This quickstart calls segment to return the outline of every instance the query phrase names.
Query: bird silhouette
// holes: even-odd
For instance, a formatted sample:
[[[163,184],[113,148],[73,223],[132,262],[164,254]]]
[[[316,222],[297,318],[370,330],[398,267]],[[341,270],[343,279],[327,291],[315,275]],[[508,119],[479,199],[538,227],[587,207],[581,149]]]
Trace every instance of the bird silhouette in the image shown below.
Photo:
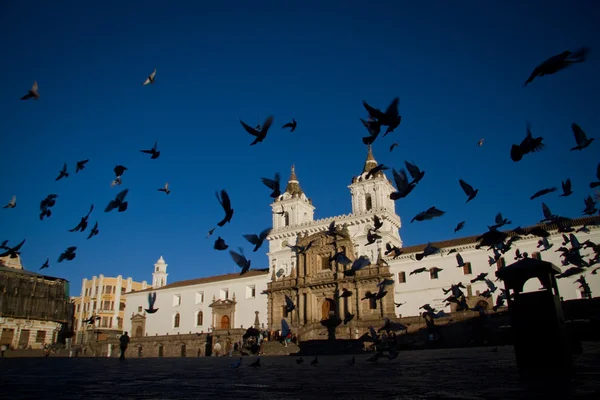
[[[283,125],[282,129],[290,128],[290,132],[294,132],[296,128],[297,124],[296,120],[293,117],[292,122],[287,123]]]
[[[59,173],[59,174],[55,180],[58,181],[69,176],[69,174],[67,170],[67,165],[68,164],[64,163],[63,167]]]
[[[225,217],[219,222],[216,224],[220,227],[223,227],[226,223],[230,222],[232,217],[234,213],[234,209],[231,206],[231,202],[228,194],[225,190],[221,190],[220,194],[219,196],[219,192],[216,192],[216,196],[220,204],[225,212]]]
[[[27,91],[29,92],[22,97],[21,96],[21,100],[28,100],[30,99],[39,100],[40,96],[38,89],[38,82],[34,80],[32,87]]]
[[[568,178],[564,181],[562,181],[562,189],[563,193],[558,197],[565,197],[569,196],[573,193],[571,187],[572,189],[572,185],[571,180],[572,179]]]
[[[275,174],[273,179],[267,178],[261,178],[262,183],[270,189],[272,190],[272,192],[270,196],[272,198],[276,198],[280,196],[281,194],[280,187],[280,183],[281,177],[279,172],[275,173]]]
[[[67,248],[64,252],[59,255],[58,262],[60,263],[66,260],[68,261],[72,261],[76,256],[76,252],[77,248],[76,246],[72,246]]]
[[[235,252],[236,251],[230,250],[229,252],[233,260],[241,269],[240,275],[242,275],[246,273],[250,268],[251,264],[251,260],[248,260],[244,255],[243,249],[239,247],[239,253]]]
[[[87,238],[88,239],[93,238],[91,237],[95,236],[99,234],[98,224],[98,221],[96,221],[94,226],[92,228]]]
[[[157,295],[157,293],[155,292],[152,292],[148,293],[148,303],[149,305],[147,309],[144,310],[149,314],[157,313],[158,309],[154,307],[156,301]]]
[[[77,173],[85,168],[85,166],[89,161],[89,159],[84,159],[86,160],[78,161],[76,164],[76,169],[75,173]]]
[[[401,117],[398,110],[399,102],[399,98],[397,97],[392,100],[392,101],[384,113],[380,110],[372,107],[365,101],[363,101],[363,105],[369,114],[371,118],[375,119],[379,124],[383,126],[387,126],[387,129],[383,136],[385,137],[387,134],[393,131],[400,125],[401,121]]]
[[[49,268],[49,258],[47,258],[43,265],[38,269],[41,270],[46,268]]]
[[[454,233],[456,233],[464,228],[466,221],[463,221],[459,222],[456,226],[454,230]]]
[[[151,155],[150,159],[155,159],[159,158],[160,154],[160,151],[157,150],[157,141],[155,141],[153,148],[146,150],[140,150],[140,152]]]
[[[230,247],[227,245],[224,239],[219,236],[215,241],[214,246],[213,246],[215,250],[223,251]]]
[[[241,120],[240,122],[244,129],[251,135],[255,136],[255,140],[249,145],[252,146],[263,141],[266,138],[268,131],[272,124],[274,120],[274,116],[270,116],[266,118],[266,119],[261,128],[260,127],[254,128],[251,127]]]
[[[74,228],[69,230],[69,232],[74,232],[79,231],[84,232],[87,227],[88,223],[88,219],[90,215],[94,208],[94,205],[92,204],[89,211],[88,212],[84,217],[82,217],[78,225]]]
[[[544,149],[545,146],[542,142],[544,137],[538,137],[534,138],[531,131],[531,124],[527,122],[527,134],[525,138],[519,145],[513,144],[511,148],[511,159],[515,162],[520,161],[524,155],[534,152],[538,152]]]
[[[155,83],[156,67],[153,71],[142,84],[144,86],[149,84],[153,84]]]
[[[163,192],[167,195],[168,195],[172,192],[171,191],[169,188],[169,184],[170,183],[166,182],[163,188],[156,189],[159,190],[157,191]]]
[[[262,245],[264,241],[268,236],[273,228],[268,228],[261,231],[259,235],[253,234],[244,234],[243,237],[249,242],[255,246],[252,252],[256,252]]]
[[[105,209],[105,212],[109,212],[113,210],[114,209],[118,209],[118,212],[123,212],[127,210],[128,206],[128,202],[124,201],[128,193],[129,189],[124,189],[123,191],[119,192],[116,196],[114,200],[111,200]]]
[[[13,196],[9,202],[2,208],[15,208],[16,206],[16,197],[14,194]]]
[[[461,179],[459,179],[459,183],[462,189],[466,195],[467,199],[466,203],[470,202],[472,200],[477,196],[478,192],[478,190],[474,190],[473,187]]]
[[[587,138],[585,133],[580,126],[575,123],[574,122],[571,126],[577,146],[571,148],[571,151],[578,150],[582,150],[588,147],[595,139],[593,138]]]
[[[589,48],[584,47],[574,52],[566,51],[553,56],[545,60],[536,67],[525,82],[523,86],[526,86],[533,81],[536,77],[540,77],[553,74],[568,67],[573,64],[586,61]]]
[[[530,201],[531,200],[556,191],[558,189],[555,187],[550,187],[552,188],[548,188],[537,191],[535,194],[530,197]]]

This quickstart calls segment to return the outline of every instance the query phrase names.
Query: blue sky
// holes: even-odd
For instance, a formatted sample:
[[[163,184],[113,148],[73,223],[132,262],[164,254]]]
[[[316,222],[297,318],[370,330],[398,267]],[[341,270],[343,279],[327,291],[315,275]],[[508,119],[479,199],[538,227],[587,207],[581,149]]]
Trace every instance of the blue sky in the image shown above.
[[[399,95],[402,124],[395,132],[374,142],[376,160],[399,169],[408,158],[427,172],[411,196],[395,203],[404,224],[400,231],[405,246],[450,238],[457,221],[466,220],[463,236],[482,233],[498,211],[522,227],[540,221],[542,199],[555,213],[579,217],[600,159],[598,53],[599,49],[598,6],[594,1],[540,1],[382,2],[238,1],[224,3],[136,1],[75,2],[5,1],[0,3],[0,89],[1,203],[17,195],[17,209],[0,209],[0,240],[9,239],[13,245],[27,238],[21,252],[26,269],[37,270],[48,256],[52,265],[47,274],[70,279],[72,294],[79,294],[82,278],[100,274],[151,281],[152,266],[162,253],[169,264],[169,282],[237,271],[228,253],[211,249],[217,235],[223,236],[233,248],[242,245],[256,267],[267,267],[266,246],[254,254],[242,234],[259,232],[271,224],[270,192],[259,180],[279,171],[286,182],[293,162],[302,187],[316,207],[315,218],[349,213],[351,208],[348,184],[362,169],[367,151],[360,138],[367,133],[358,118],[366,116],[361,100],[383,109]],[[592,47],[588,62],[521,87],[533,68],[549,56],[585,45]],[[543,135],[547,148],[514,164],[509,158],[510,146],[524,139],[526,120],[531,122],[534,135]],[[102,211],[119,190],[109,187],[117,163],[128,167],[122,188],[129,188],[129,209],[123,213]],[[232,222],[206,240],[206,233],[224,215],[214,195],[220,188],[228,189],[235,211]],[[250,148],[251,137],[240,127],[239,118],[253,126],[274,114],[275,123],[264,142]],[[541,188],[559,185],[567,176],[572,178],[574,195],[563,199],[556,193],[531,201],[528,197]],[[89,223],[99,220],[100,235],[86,241],[87,233],[69,233],[92,204],[96,204]],[[596,142],[582,152],[569,152],[575,144],[570,123],[577,122]],[[60,195],[51,218],[39,221],[39,203],[49,192]],[[413,215],[434,205],[448,213],[439,219],[410,224]],[[480,190],[478,197],[468,204],[457,180],[461,178]],[[56,259],[67,246],[78,246],[76,260],[57,264]],[[20,101],[35,79],[39,82],[40,101]],[[158,140],[160,159],[154,160],[139,152]],[[299,122],[294,134],[279,128],[293,117]],[[72,175],[58,182],[54,180],[65,161]],[[140,86],[154,67],[157,71],[155,86]],[[86,170],[74,175],[75,161],[90,158]],[[172,195],[156,192],[168,180]],[[393,141],[401,144],[391,154],[388,149]],[[484,147],[475,146],[484,137]]]

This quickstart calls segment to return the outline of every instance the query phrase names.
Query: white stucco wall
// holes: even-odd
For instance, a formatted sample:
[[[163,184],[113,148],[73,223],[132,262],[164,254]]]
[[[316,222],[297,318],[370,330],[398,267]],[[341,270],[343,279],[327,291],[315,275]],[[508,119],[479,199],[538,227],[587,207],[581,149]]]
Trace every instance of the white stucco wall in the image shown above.
[[[496,264],[489,266],[488,256],[493,256],[493,252],[482,249],[475,249],[475,244],[456,247],[465,262],[471,262],[471,274],[465,275],[462,267],[457,267],[456,253],[447,254],[453,247],[449,247],[443,252],[444,256],[436,255],[426,257],[421,261],[417,261],[411,258],[411,254],[402,255],[398,260],[387,260],[396,283],[394,293],[395,302],[405,304],[396,309],[396,313],[405,316],[415,316],[422,312],[419,307],[427,303],[439,310],[451,311],[449,307],[443,307],[444,301],[450,294],[444,295],[442,288],[448,289],[450,285],[462,282],[464,286],[471,285],[473,296],[477,291],[484,292],[487,288],[485,282],[470,283],[479,273],[487,272],[490,280],[500,288],[505,288],[502,281],[495,281]],[[558,267],[564,272],[573,265],[562,266],[560,252],[555,251],[562,246],[563,236],[554,230],[548,242],[555,244],[551,249],[541,252],[541,259],[552,263]],[[528,236],[514,243],[510,251],[503,255],[507,266],[515,262],[514,258],[516,249],[529,254],[540,251],[536,246],[540,238]],[[581,298],[579,284],[573,283],[581,274],[569,277],[558,279],[559,293],[566,300]],[[600,274],[593,275],[589,272],[600,265],[595,265],[587,269],[584,274],[594,297],[600,296]],[[600,244],[600,227],[592,227],[589,234],[581,232],[575,234],[581,244],[588,240]],[[435,266],[444,270],[438,273],[438,279],[431,279],[428,271],[410,277],[409,273],[415,269],[422,267],[430,268]],[[540,287],[539,280],[530,280],[525,284],[524,291],[533,291]],[[593,252],[591,248],[580,250],[584,260],[588,260]],[[399,274],[403,270],[406,275],[406,283],[399,283]],[[493,303],[500,293],[499,289],[492,297]],[[564,247],[570,248],[570,244]]]
[[[208,306],[213,302],[213,298],[223,299],[227,289],[229,299],[233,299],[234,294],[236,299],[235,314],[231,328],[249,327],[253,325],[255,320],[255,311],[259,311],[259,322],[267,327],[267,296],[260,293],[267,288],[268,273],[257,276],[245,277],[244,275],[231,279],[195,285],[175,287],[171,288],[167,286],[156,290],[157,295],[155,307],[159,309],[155,314],[146,314],[146,332],[148,336],[207,331],[212,325],[212,309]],[[148,291],[128,293],[125,314],[124,329],[131,333],[131,317],[139,312],[139,307],[142,307],[142,315],[144,309],[148,308]],[[203,325],[196,325],[198,311],[203,311]],[[180,324],[178,328],[173,327],[176,312],[180,314]],[[253,299],[250,295],[250,286],[255,286],[255,295]],[[176,295],[181,299],[177,305]]]

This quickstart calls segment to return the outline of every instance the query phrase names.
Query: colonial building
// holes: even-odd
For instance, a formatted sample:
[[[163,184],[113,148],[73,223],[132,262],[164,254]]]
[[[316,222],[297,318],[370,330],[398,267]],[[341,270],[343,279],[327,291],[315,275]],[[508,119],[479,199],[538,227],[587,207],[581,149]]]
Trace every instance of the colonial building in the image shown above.
[[[125,279],[120,275],[116,277],[106,277],[102,274],[89,280],[83,278],[80,296],[71,298],[75,308],[75,319],[74,324],[76,332],[76,344],[91,338],[101,338],[107,335],[122,333],[126,302],[128,292],[144,290],[149,287],[146,281],[136,282],[129,278]],[[166,265],[162,256],[155,265],[153,276],[153,282],[159,287],[166,284]],[[92,324],[83,322],[93,316],[101,318]]]
[[[348,326],[364,326],[366,322],[388,316],[415,316],[421,313],[420,307],[428,303],[438,310],[449,312],[457,307],[449,305],[442,289],[447,289],[453,284],[462,283],[467,289],[467,300],[470,306],[492,307],[500,289],[488,298],[478,296],[488,288],[484,281],[470,282],[481,273],[487,273],[490,280],[495,281],[495,269],[516,261],[515,249],[561,266],[561,258],[555,250],[562,246],[563,238],[556,225],[543,226],[553,234],[547,239],[555,245],[550,251],[538,249],[539,236],[525,236],[513,244],[513,249],[492,264],[487,263],[492,252],[477,248],[476,236],[445,241],[431,244],[443,250],[439,254],[428,256],[417,262],[415,255],[423,251],[427,244],[403,248],[398,231],[402,223],[395,211],[395,204],[390,195],[395,189],[383,172],[369,173],[378,165],[369,146],[367,158],[361,175],[353,178],[349,187],[353,213],[317,220],[313,218],[315,208],[312,202],[301,189],[294,167],[285,192],[272,203],[273,229],[269,237],[270,250],[268,254],[272,280],[268,283],[269,325],[278,328],[283,317],[299,332],[306,334],[308,329],[320,329],[318,322],[334,317],[343,319],[349,315],[354,317]],[[351,261],[365,254],[372,264],[352,277],[343,276],[344,266],[331,261],[331,256],[342,250]],[[589,226],[589,233],[577,232],[581,244],[588,240],[600,244],[600,216],[573,220],[573,228],[596,222],[595,226]],[[579,275],[559,280],[559,288],[565,300],[581,297],[581,289],[574,282]],[[377,291],[377,283],[390,278],[395,282],[387,288],[388,294],[378,301],[364,298]],[[382,238],[370,244],[367,240],[368,232],[373,228],[376,215],[384,224],[377,232]],[[343,239],[334,239],[324,233],[333,221],[343,231]],[[586,274],[593,293],[600,290],[600,275]],[[401,256],[384,255],[386,243],[403,249]],[[292,313],[286,313],[285,295],[291,297],[297,307]],[[296,255],[290,245],[307,246],[311,242],[311,246],[307,253]],[[466,264],[459,266],[455,254],[449,254],[452,249],[460,253]],[[586,261],[594,252],[589,247],[580,251]],[[525,290],[536,290],[540,283],[528,282]],[[352,293],[350,297],[338,297],[343,289]],[[415,269],[426,268],[421,273],[411,274]],[[503,288],[502,282],[495,283]]]
[[[428,304],[440,311],[452,312],[457,307],[448,303],[443,290],[460,283],[464,285],[468,304],[491,308],[500,294],[499,288],[490,297],[480,296],[489,288],[484,281],[474,279],[482,273],[502,289],[502,283],[495,280],[495,270],[516,260],[516,249],[530,257],[537,257],[561,267],[561,259],[556,250],[563,245],[563,237],[556,225],[541,225],[552,234],[546,239],[554,247],[547,249],[538,245],[539,237],[525,236],[513,243],[512,249],[490,263],[489,258],[493,253],[477,246],[476,236],[431,243],[442,251],[417,261],[416,255],[424,250],[427,244],[404,247],[399,232],[401,221],[395,210],[395,203],[389,196],[396,190],[383,172],[371,173],[377,164],[370,147],[361,174],[353,178],[349,186],[352,213],[315,220],[313,203],[302,190],[294,166],[284,193],[271,203],[273,228],[269,236],[268,273],[252,271],[244,275],[232,274],[184,281],[129,294],[125,310],[125,328],[135,336],[168,335],[256,326],[280,329],[281,319],[286,319],[296,333],[306,339],[322,336],[325,329],[321,322],[347,320],[337,328],[339,337],[357,337],[370,325],[380,325],[383,317],[419,316],[423,305]],[[587,240],[600,244],[600,216],[572,220],[573,231],[582,245]],[[332,261],[332,256],[342,251],[351,261],[366,255],[372,264],[352,276],[343,273],[349,268]],[[575,282],[579,275],[559,279],[559,289],[565,301],[582,297],[580,285]],[[592,274],[592,267],[585,271],[586,278],[593,294],[597,296],[600,289],[600,274]],[[376,215],[382,225],[377,232],[382,238],[369,243],[369,232],[374,226]],[[148,315],[148,292],[157,292],[156,313]],[[369,298],[379,290],[378,284],[385,280],[394,282],[385,288],[387,294],[380,299]],[[401,255],[384,254],[388,244],[402,249]],[[326,233],[332,221],[338,227],[338,235],[335,239]],[[287,312],[285,298],[287,294],[297,307],[291,312]],[[593,249],[589,247],[580,250],[585,261],[592,257]],[[290,246],[309,246],[308,250],[297,254]],[[528,281],[525,290],[537,290],[538,283]],[[460,253],[465,263],[459,266],[455,253]],[[574,232],[585,225],[587,229]],[[562,266],[563,271],[573,266]]]
[[[69,301],[68,293],[69,289],[69,282],[64,279],[48,276],[25,270],[22,265],[20,257],[15,258],[3,257],[0,261],[0,344],[9,346],[14,349],[21,348],[28,348],[39,349],[45,345],[61,341],[72,331],[73,308]]]
[[[124,330],[129,332],[134,337],[162,335],[171,335],[206,332],[214,330],[227,330],[237,328],[246,328],[257,325],[267,327],[267,298],[262,292],[267,288],[268,272],[250,270],[245,275],[231,274],[181,281],[160,287],[128,293],[125,308],[125,321]],[[152,314],[145,312],[149,307],[148,294],[156,292],[156,300],[154,306],[158,311]]]

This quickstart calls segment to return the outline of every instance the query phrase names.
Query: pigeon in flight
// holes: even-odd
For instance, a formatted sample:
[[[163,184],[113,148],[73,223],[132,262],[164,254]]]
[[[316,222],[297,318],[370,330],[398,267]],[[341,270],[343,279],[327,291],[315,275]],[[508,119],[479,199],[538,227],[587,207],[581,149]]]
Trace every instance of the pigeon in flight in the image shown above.
[[[399,144],[395,142],[390,146],[389,151],[392,152],[395,147],[399,146]]]
[[[259,235],[253,234],[244,234],[243,237],[249,242],[255,246],[252,252],[256,252],[262,245],[264,241],[270,233],[272,229],[271,228],[267,228],[262,231]]]
[[[566,51],[553,56],[545,60],[535,68],[529,77],[525,82],[523,86],[526,86],[533,81],[536,77],[540,77],[553,74],[568,67],[573,64],[586,61],[589,48],[584,47],[574,52]]]
[[[60,263],[65,260],[71,261],[72,260],[76,257],[76,253],[77,247],[73,246],[69,247],[59,256],[58,261]]]
[[[122,182],[121,178],[123,174],[127,169],[128,168],[121,165],[117,165],[113,170],[115,174],[116,178],[112,181],[111,186],[113,187],[117,185],[121,185],[123,183]]]
[[[160,151],[157,151],[157,141],[155,141],[155,143],[152,149],[146,150],[140,150],[140,152],[147,154],[151,154],[151,159],[157,159],[160,155]]]
[[[29,89],[27,94],[22,97],[21,96],[21,100],[26,100],[30,99],[39,100],[40,96],[38,90],[38,84],[35,80],[31,88],[32,89]]]
[[[363,105],[369,114],[371,118],[375,119],[379,124],[383,126],[387,126],[387,129],[383,136],[385,137],[387,134],[393,131],[400,125],[401,121],[401,117],[398,110],[399,102],[399,98],[395,97],[384,113],[380,110],[372,107],[367,102],[363,100]]]
[[[43,220],[44,217],[50,217],[52,213],[51,212],[50,208],[54,206],[56,202],[56,198],[59,197],[55,194],[49,194],[45,199],[41,201],[40,206],[41,213],[40,214],[40,220]]]
[[[459,183],[462,189],[467,196],[467,199],[466,203],[470,202],[472,200],[477,196],[478,190],[473,189],[473,187],[461,179],[459,179]]]
[[[4,206],[3,208],[15,208],[16,206],[16,197],[14,194],[13,196],[9,203]]]
[[[149,84],[153,84],[155,83],[156,67],[153,71],[147,78],[143,83],[142,85],[144,86]]]
[[[287,123],[284,125],[283,125],[282,129],[290,128],[290,132],[294,132],[296,128],[297,124],[296,120],[293,117],[292,122]]]
[[[258,127],[254,129],[241,120],[239,120],[244,129],[250,134],[256,137],[254,141],[249,145],[251,146],[261,142],[266,138],[268,131],[272,124],[274,120],[274,116],[268,116],[262,126],[262,128]]]
[[[589,185],[590,188],[594,188],[600,186],[600,162],[597,167],[596,173],[596,177],[598,181],[592,182]]]
[[[398,172],[394,169],[392,169],[393,176],[397,191],[390,194],[390,199],[395,200],[406,197],[417,185],[413,182],[409,183],[407,177],[406,172],[403,168]]]
[[[409,173],[413,179],[411,183],[416,185],[417,184],[422,180],[425,174],[425,171],[421,171],[415,164],[407,161],[405,161],[405,165]]]
[[[232,217],[234,213],[234,209],[231,206],[230,198],[228,194],[225,190],[221,190],[219,197],[219,192],[216,192],[216,196],[223,209],[225,212],[225,216],[217,225],[222,228],[226,223],[230,222]]]
[[[571,149],[571,151],[578,150],[582,150],[589,146],[595,139],[593,138],[587,138],[587,136],[580,126],[575,123],[571,125],[577,145]]]
[[[227,245],[224,239],[219,236],[216,240],[213,247],[214,247],[215,250],[222,251],[227,249],[228,247],[229,249],[229,245]]]
[[[75,173],[78,173],[79,171],[84,169],[86,164],[89,162],[89,159],[85,159],[87,160],[78,161],[76,164],[76,169]]]
[[[261,178],[262,183],[270,189],[272,190],[272,192],[270,196],[272,198],[276,198],[280,196],[281,194],[280,187],[280,183],[281,177],[279,172],[275,173],[274,179],[266,178]]]
[[[5,252],[0,254],[0,258],[10,256],[10,258],[17,258],[20,254],[20,250],[24,243],[25,243],[26,239],[25,238],[22,242],[12,248],[8,246],[7,247],[6,240],[3,244],[2,248],[6,250]]]
[[[419,221],[420,222],[426,220],[430,220],[437,217],[440,217],[445,214],[445,212],[438,209],[434,206],[433,206],[428,209],[417,214],[411,221],[411,223],[415,221]]]
[[[90,215],[94,208],[94,205],[92,204],[89,211],[86,216],[82,217],[78,225],[74,228],[69,230],[69,232],[74,232],[79,231],[84,232],[87,227],[88,223],[88,219]]]
[[[170,183],[166,182],[164,187],[162,188],[156,189],[159,191],[166,193],[168,196],[170,193],[169,184]]]
[[[124,189],[124,190],[117,194],[117,195],[114,200],[111,200],[105,209],[105,212],[109,212],[116,208],[118,209],[118,212],[123,212],[127,210],[128,206],[128,202],[124,201],[126,196],[127,196],[129,189]]]
[[[64,163],[63,167],[59,173],[58,177],[55,179],[56,181],[60,180],[69,176],[69,174],[67,171],[67,165],[68,164]]]
[[[93,238],[91,237],[95,236],[99,234],[98,224],[98,221],[96,221],[95,225],[94,225],[89,234],[87,238],[88,239]]]
[[[363,125],[367,130],[369,132],[369,136],[363,137],[362,140],[365,145],[370,145],[374,143],[380,133],[381,129],[381,123],[370,117],[367,121],[361,118],[360,120]]]
[[[562,189],[563,193],[558,197],[567,197],[571,195],[573,193],[571,189],[572,187],[571,179],[569,178],[568,178],[564,181],[562,181]]]
[[[251,264],[251,260],[248,260],[244,255],[243,249],[240,247],[239,249],[239,253],[235,252],[236,251],[230,250],[229,252],[233,260],[241,269],[240,275],[242,275],[246,273],[250,268]]]
[[[454,230],[454,233],[456,233],[462,229],[463,229],[464,225],[465,225],[465,221],[462,221],[458,223]]]
[[[556,191],[558,189],[555,187],[550,187],[552,188],[548,188],[540,190],[530,197],[530,201],[531,200]]]
[[[154,307],[156,300],[157,295],[156,292],[150,292],[152,293],[148,293],[148,302],[149,306],[147,310],[146,308],[145,311],[149,314],[157,313],[158,309]]]
[[[49,258],[47,258],[47,259],[44,263],[39,269],[40,270],[47,268],[49,268]]]
[[[538,152],[544,149],[545,145],[542,143],[543,137],[534,138],[531,132],[531,124],[527,122],[527,133],[526,137],[519,145],[513,144],[511,148],[511,159],[515,162],[520,161],[524,155],[534,152]]]
[[[289,313],[293,311],[296,307],[292,300],[288,295],[284,295],[286,304],[286,311]]]
[[[484,142],[484,138],[482,138],[477,142],[477,146],[479,147],[482,147]]]

